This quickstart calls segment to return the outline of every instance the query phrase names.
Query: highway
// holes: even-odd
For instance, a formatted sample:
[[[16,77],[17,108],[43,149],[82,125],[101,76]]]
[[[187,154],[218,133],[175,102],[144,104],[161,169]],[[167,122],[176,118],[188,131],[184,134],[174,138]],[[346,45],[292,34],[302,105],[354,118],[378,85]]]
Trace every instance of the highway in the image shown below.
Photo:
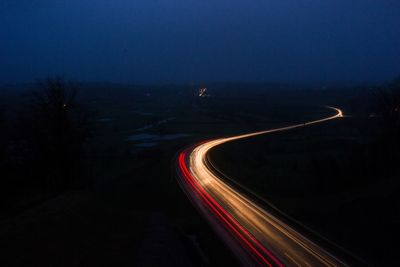
[[[286,131],[343,117],[343,112],[339,108],[327,107],[335,111],[334,115],[314,121],[273,129],[235,136],[206,141],[186,149],[179,154],[177,161],[178,181],[181,187],[190,200],[211,225],[219,236],[238,258],[241,263],[246,266],[347,266],[344,262],[297,231],[282,220],[273,212],[258,204],[247,194],[227,182],[213,169],[208,159],[208,152],[215,147],[231,141],[270,133]]]

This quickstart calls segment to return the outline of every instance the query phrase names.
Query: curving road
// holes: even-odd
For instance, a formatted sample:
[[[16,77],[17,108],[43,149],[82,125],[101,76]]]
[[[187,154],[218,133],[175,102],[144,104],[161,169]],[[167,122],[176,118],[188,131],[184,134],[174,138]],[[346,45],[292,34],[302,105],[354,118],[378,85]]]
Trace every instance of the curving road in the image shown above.
[[[253,200],[241,191],[236,190],[232,185],[225,182],[213,169],[207,159],[209,150],[219,145],[235,140],[276,132],[285,131],[342,117],[343,113],[339,108],[327,107],[336,111],[335,115],[325,118],[300,124],[258,132],[207,141],[187,149],[180,153],[177,160],[178,180],[180,185],[188,197],[210,223],[214,229],[239,259],[243,265],[256,266],[347,266],[342,261],[309,239],[281,220],[270,211],[260,206]]]

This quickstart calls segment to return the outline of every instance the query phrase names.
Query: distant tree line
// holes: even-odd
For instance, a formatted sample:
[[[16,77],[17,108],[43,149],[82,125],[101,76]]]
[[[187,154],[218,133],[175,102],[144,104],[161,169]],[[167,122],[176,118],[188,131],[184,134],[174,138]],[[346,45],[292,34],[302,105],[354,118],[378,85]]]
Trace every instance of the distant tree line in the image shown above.
[[[0,189],[0,197],[3,208],[12,201],[30,196],[40,197],[60,193],[64,191],[88,185],[89,181],[86,170],[84,152],[86,143],[91,135],[90,113],[86,107],[78,100],[76,87],[60,78],[49,78],[39,83],[38,87],[17,109],[17,114],[9,114],[5,116],[5,111],[0,108],[0,166],[1,170]]]

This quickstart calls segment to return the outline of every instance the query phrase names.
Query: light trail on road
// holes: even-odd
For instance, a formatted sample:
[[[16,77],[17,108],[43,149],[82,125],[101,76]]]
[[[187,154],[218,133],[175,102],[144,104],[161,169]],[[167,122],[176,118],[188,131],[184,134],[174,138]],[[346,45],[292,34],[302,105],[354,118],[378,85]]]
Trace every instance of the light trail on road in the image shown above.
[[[207,141],[187,149],[179,154],[177,164],[179,184],[193,204],[198,208],[220,237],[230,248],[239,259],[243,265],[254,266],[347,266],[342,261],[294,229],[271,212],[260,206],[242,191],[238,191],[230,184],[224,181],[212,167],[208,160],[208,153],[212,148],[230,141],[266,134],[294,129],[343,117],[343,112],[339,108],[328,107],[335,110],[336,114],[325,118],[295,125],[213,140]]]

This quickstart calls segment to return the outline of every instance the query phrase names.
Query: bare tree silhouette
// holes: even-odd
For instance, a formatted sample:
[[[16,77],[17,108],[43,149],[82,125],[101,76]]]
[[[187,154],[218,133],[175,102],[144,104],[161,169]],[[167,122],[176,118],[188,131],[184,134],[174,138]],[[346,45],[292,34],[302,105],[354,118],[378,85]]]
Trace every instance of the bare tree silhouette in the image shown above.
[[[376,156],[376,164],[382,167],[382,170],[389,171],[390,174],[392,169],[398,168],[398,161],[400,158],[400,77],[386,86],[378,89],[376,93],[374,109],[380,120],[380,129],[379,134],[372,148],[373,152]]]
[[[378,89],[376,96],[377,101],[375,107],[377,112],[383,119],[384,126],[386,131],[393,132],[393,134],[399,133],[400,127],[400,78],[388,86]]]
[[[55,78],[49,78],[40,83],[40,90],[34,93],[32,99],[30,106],[32,122],[32,141],[35,153],[39,160],[39,169],[42,169],[46,178],[45,183],[50,191],[56,191],[63,190],[81,184],[82,164],[84,145],[90,134],[90,122],[88,113],[78,100],[76,87],[64,81],[62,78],[57,77]]]

